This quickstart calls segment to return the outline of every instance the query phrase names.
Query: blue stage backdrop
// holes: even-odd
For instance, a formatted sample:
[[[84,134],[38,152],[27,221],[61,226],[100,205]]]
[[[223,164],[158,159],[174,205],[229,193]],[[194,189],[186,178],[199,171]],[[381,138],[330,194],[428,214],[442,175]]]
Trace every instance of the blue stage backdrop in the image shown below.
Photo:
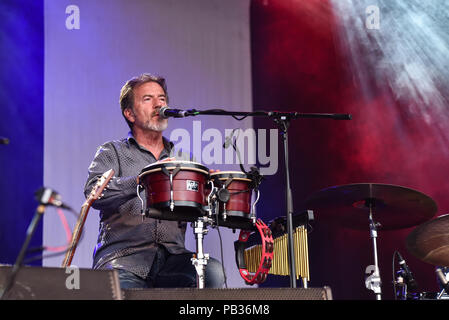
[[[44,34],[43,1],[37,0],[0,1],[0,109],[2,113],[0,120],[0,136],[9,139],[9,144],[0,144],[0,188],[1,192],[0,211],[0,263],[7,264],[13,264],[25,239],[26,231],[37,207],[37,203],[34,199],[34,192],[43,185],[43,74]],[[42,246],[42,220],[30,244],[30,248]],[[28,261],[29,264],[41,264],[40,259],[33,262]]]

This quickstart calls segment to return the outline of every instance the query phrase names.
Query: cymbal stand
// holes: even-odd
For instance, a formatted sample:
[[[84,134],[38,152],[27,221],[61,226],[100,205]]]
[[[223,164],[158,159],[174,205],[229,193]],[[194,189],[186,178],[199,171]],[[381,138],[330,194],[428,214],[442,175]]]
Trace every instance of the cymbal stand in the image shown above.
[[[374,203],[373,199],[368,199],[365,204],[369,206],[369,209],[370,236],[371,236],[373,244],[374,260],[374,266],[371,265],[366,268],[366,273],[371,272],[371,274],[366,278],[365,283],[367,289],[372,290],[376,295],[376,300],[381,300],[381,279],[379,270],[377,248],[377,228],[381,224],[374,222],[373,217],[373,209]]]
[[[438,300],[442,299],[442,297],[445,292],[448,294],[449,294],[449,283],[446,276],[448,274],[442,270],[447,270],[447,268],[437,267],[435,271],[437,275],[437,277],[440,283],[440,285],[443,289],[438,294],[436,299]]]
[[[213,223],[212,219],[205,216],[201,216],[194,222],[193,229],[196,240],[196,253],[192,259],[191,258],[192,263],[196,270],[198,276],[197,279],[197,287],[202,290],[205,286],[205,271],[208,259],[209,259],[209,254],[203,252],[203,241],[204,237],[208,232],[207,225]]]

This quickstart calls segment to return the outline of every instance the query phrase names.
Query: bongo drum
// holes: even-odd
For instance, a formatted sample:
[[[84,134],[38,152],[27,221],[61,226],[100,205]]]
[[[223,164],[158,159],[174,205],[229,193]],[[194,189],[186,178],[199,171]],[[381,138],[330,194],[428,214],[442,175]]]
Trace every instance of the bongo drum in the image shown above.
[[[139,176],[139,183],[146,191],[147,201],[147,205],[165,212],[161,219],[185,221],[195,221],[197,217],[205,215],[203,207],[206,205],[206,195],[205,188],[209,175],[209,169],[201,164],[195,162],[181,161],[169,161],[165,162],[157,162],[149,165],[143,168]],[[148,213],[149,208],[145,209]]]
[[[251,184],[252,180],[243,172],[235,171],[221,171],[210,174],[210,179],[218,189],[226,189],[228,195],[225,200],[219,201],[219,205],[218,216],[216,217],[218,225],[235,229],[254,229],[255,219],[251,212],[251,203],[252,191]]]

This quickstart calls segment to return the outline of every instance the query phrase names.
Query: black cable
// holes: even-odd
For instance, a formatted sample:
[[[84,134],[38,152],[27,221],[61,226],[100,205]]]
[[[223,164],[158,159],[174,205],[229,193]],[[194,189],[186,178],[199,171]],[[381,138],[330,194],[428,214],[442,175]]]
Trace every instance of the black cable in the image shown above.
[[[216,215],[216,225],[219,238],[220,243],[221,261],[222,269],[224,277],[225,286],[226,290],[228,287],[227,282],[227,278],[224,263],[223,245],[219,225],[218,215]]]
[[[392,275],[393,287],[395,300],[397,300],[397,291],[395,277],[395,264],[397,253],[397,251],[394,251],[393,255],[392,264]]]
[[[45,258],[54,257],[59,256],[64,254],[72,248],[68,248],[61,251],[49,253],[50,254],[44,254],[33,256],[29,258],[24,261],[24,264],[30,263],[38,260],[42,260]],[[42,247],[42,250],[46,250],[46,247]]]

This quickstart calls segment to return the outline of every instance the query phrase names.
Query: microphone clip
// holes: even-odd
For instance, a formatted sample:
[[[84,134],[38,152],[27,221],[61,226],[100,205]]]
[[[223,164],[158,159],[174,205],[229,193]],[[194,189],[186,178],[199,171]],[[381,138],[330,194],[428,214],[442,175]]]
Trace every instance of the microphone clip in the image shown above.
[[[60,208],[67,209],[73,211],[71,207],[67,205],[62,202],[61,197],[59,193],[49,188],[45,187],[40,187],[35,193],[35,198],[39,203],[41,205],[47,206],[49,205],[54,206]]]

